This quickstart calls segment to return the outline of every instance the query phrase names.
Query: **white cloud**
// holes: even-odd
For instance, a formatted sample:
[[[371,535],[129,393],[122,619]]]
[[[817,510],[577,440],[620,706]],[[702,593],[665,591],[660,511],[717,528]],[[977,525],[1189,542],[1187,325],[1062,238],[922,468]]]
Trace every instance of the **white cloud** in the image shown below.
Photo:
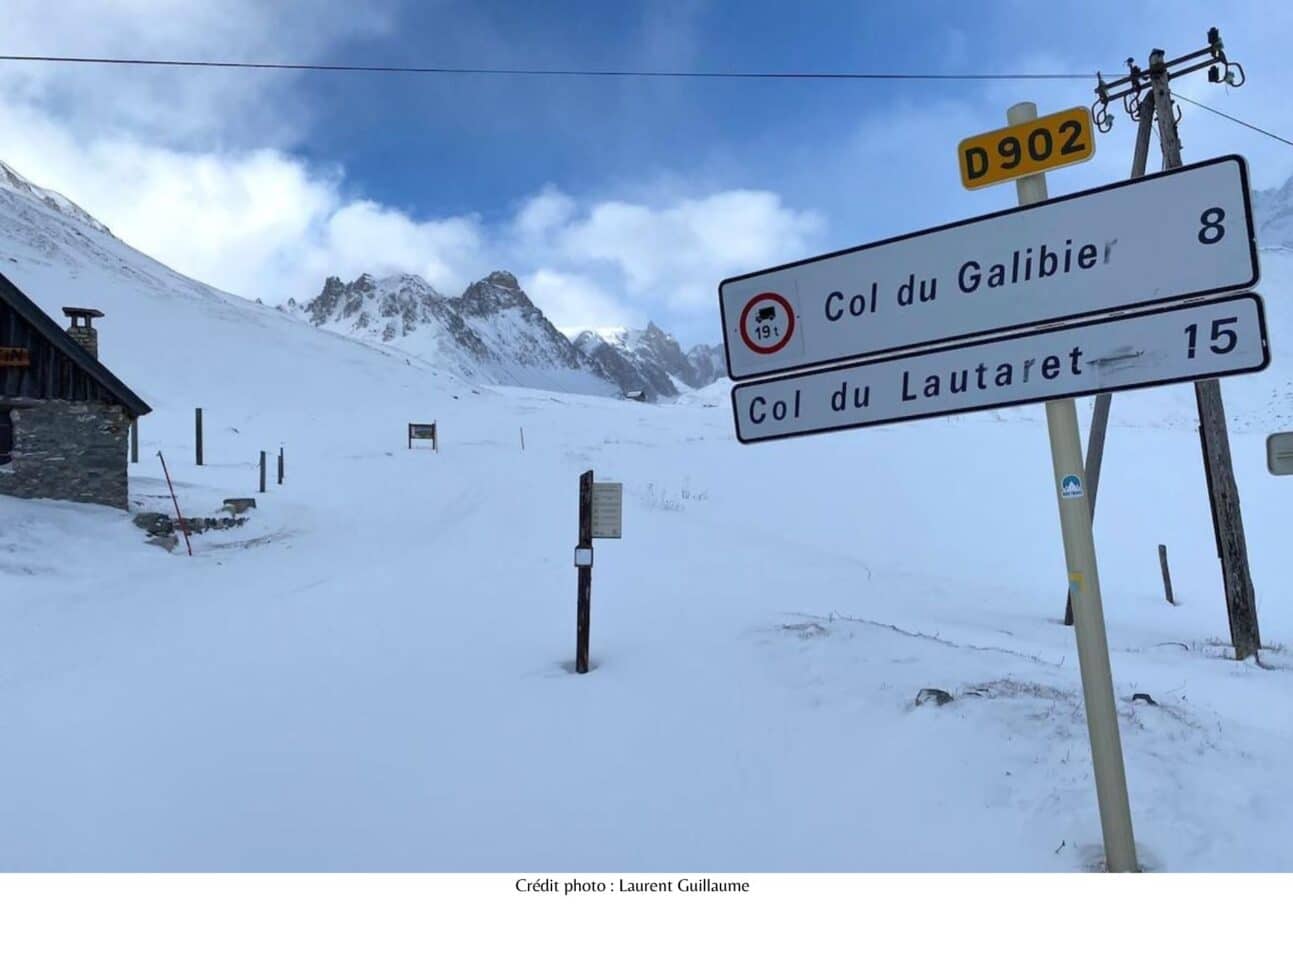
[[[524,245],[541,245],[547,242],[551,233],[567,225],[576,212],[576,203],[572,198],[551,186],[546,186],[537,194],[524,202],[514,220],[514,228],[518,241]]]
[[[571,331],[641,326],[652,317],[666,326],[715,340],[716,285],[723,276],[810,253],[824,230],[820,216],[788,207],[776,193],[748,190],[697,192],[675,182],[634,198],[584,199],[549,184],[520,202],[512,218],[489,225],[465,209],[424,220],[349,192],[342,169],[306,163],[292,148],[314,119],[292,73],[7,64],[0,80],[0,156],[34,181],[68,196],[134,246],[193,277],[242,295],[274,302],[316,294],[325,276],[414,272],[451,294],[495,267],[513,270],[556,325]],[[339,41],[391,31],[396,0],[371,0],[357,19],[352,8],[303,0],[231,0],[215,7],[202,0],[11,0],[6,6],[6,44],[12,51],[45,52],[51,36],[59,39],[59,53],[178,58],[301,60],[324,57]],[[666,30],[656,40],[674,45],[679,36]]]
[[[509,222],[487,226],[473,213],[456,213],[425,221],[367,199],[347,198],[342,170],[312,167],[281,149],[223,152],[174,149],[119,136],[79,140],[69,128],[29,106],[0,104],[0,135],[11,165],[44,186],[60,191],[106,223],[122,239],[189,275],[238,294],[275,303],[316,294],[325,276],[412,272],[452,294],[493,268],[510,268],[523,278],[534,299],[557,325],[569,331],[642,326],[651,316],[674,329],[692,324],[708,329],[718,281],[725,275],[808,254],[822,227],[821,217],[789,208],[774,193],[745,190],[669,198],[654,205],[616,200],[582,202],[550,185],[522,202]]]
[[[392,31],[395,0],[365,0],[361,17],[348,5],[319,4],[316,0],[226,0],[220,3],[195,0],[5,0],[4,47],[13,53],[166,59],[309,60],[324,54],[340,40],[384,35]],[[307,128],[312,116],[311,104],[299,95],[300,75],[293,72],[7,62],[0,73],[0,100],[37,106],[60,119],[81,139],[126,135],[169,145],[214,147],[237,135],[261,145],[286,145]]]
[[[643,320],[634,311],[590,279],[579,274],[548,269],[540,269],[522,279],[522,285],[533,301],[556,326],[570,337],[584,330],[603,332],[643,326]]]
[[[456,216],[440,220],[416,221],[406,214],[364,199],[338,207],[327,216],[323,233],[309,241],[311,250],[295,275],[302,276],[307,291],[327,274],[349,278],[366,271],[378,275],[400,272],[417,273],[437,288],[447,292],[456,292],[491,268],[485,254],[486,243],[476,216]]]
[[[598,202],[585,216],[572,220],[556,234],[560,255],[571,264],[609,263],[616,268],[629,294],[652,297],[668,309],[690,313],[716,304],[716,285],[724,276],[810,254],[810,245],[823,230],[823,220],[814,213],[790,210],[774,192],[737,190],[678,200],[661,207],[615,201]]]

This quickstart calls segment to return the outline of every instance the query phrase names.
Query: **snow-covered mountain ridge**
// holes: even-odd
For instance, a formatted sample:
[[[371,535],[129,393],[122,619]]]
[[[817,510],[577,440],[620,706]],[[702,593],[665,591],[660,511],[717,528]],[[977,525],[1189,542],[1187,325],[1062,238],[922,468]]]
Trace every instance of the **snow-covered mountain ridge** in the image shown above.
[[[460,297],[445,296],[419,275],[397,274],[380,278],[366,273],[347,283],[334,275],[328,278],[317,296],[302,303],[290,299],[281,309],[315,326],[370,342],[393,346],[470,380],[592,393],[645,392],[648,400],[676,397],[680,391],[704,386],[719,375],[713,364],[715,348],[700,346],[687,356],[674,339],[651,322],[645,330],[621,332],[607,339],[585,331],[572,343],[530,299],[514,275],[501,269],[468,286]]]
[[[1252,200],[1259,247],[1263,249],[1280,249],[1293,250],[1293,177],[1280,187],[1252,192]]]
[[[111,235],[111,231],[102,223],[92,217],[84,210],[57,192],[43,188],[29,181],[4,162],[0,160],[0,188],[21,196],[34,200],[54,211],[101,232]]]

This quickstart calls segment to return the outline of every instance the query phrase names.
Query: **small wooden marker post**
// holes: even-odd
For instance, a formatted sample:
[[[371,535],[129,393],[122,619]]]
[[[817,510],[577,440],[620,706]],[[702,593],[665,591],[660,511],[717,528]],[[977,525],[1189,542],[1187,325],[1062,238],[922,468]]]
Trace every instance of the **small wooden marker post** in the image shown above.
[[[203,466],[203,409],[199,407],[195,409],[195,462],[197,466]]]
[[[591,587],[591,574],[593,558],[592,531],[592,497],[594,472],[590,470],[582,474],[579,481],[579,542],[575,554],[575,563],[578,571],[577,594],[577,627],[576,674],[586,674],[589,669],[589,638]]]
[[[277,483],[282,486],[284,479],[284,467],[285,463],[283,446],[281,446],[278,456],[277,471]]]
[[[1168,562],[1167,549],[1166,544],[1158,544],[1158,550],[1159,558],[1166,600],[1169,604],[1175,605]]]
[[[521,450],[524,451],[525,449],[525,445],[524,430],[522,426],[520,429],[520,440]]]
[[[574,563],[578,570],[576,673],[587,673],[589,669],[589,637],[591,590],[591,571],[593,563],[593,538],[622,538],[622,484],[613,482],[594,483],[594,472],[590,470],[580,475],[579,496],[579,543],[575,550]]]
[[[266,452],[262,450],[260,453],[259,466],[259,493],[266,493]]]

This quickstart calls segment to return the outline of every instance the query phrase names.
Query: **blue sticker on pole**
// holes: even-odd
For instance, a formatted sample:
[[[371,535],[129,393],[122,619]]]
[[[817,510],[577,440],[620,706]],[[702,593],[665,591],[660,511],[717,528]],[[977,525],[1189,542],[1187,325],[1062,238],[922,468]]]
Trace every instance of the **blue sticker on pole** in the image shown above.
[[[1079,476],[1075,475],[1067,475],[1061,480],[1060,487],[1060,494],[1062,498],[1069,499],[1074,499],[1082,497],[1084,493],[1082,482]]]

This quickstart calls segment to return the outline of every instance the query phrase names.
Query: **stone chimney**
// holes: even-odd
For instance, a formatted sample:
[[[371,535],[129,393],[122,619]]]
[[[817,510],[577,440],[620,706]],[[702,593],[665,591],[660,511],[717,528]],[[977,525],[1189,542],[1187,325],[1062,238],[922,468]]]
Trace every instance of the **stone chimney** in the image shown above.
[[[97,361],[98,357],[98,333],[91,320],[103,317],[103,312],[97,309],[77,307],[64,307],[63,312],[71,321],[66,333]]]

